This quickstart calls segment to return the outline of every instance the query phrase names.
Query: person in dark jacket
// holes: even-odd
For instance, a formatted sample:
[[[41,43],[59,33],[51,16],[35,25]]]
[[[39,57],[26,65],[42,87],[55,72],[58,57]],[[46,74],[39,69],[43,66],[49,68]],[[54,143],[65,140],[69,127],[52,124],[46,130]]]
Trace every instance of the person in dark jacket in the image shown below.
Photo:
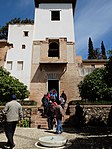
[[[15,144],[13,138],[15,131],[17,122],[20,120],[22,120],[23,116],[22,108],[21,104],[17,102],[16,97],[16,96],[14,93],[12,96],[12,100],[10,102],[6,103],[5,108],[4,107],[3,112],[6,116],[5,132],[7,138],[7,142],[4,146],[5,148],[9,148],[10,149],[14,148]]]
[[[63,89],[61,96],[63,98],[64,98],[66,104],[67,98],[67,97]]]
[[[56,132],[57,134],[61,134],[63,132],[62,123],[62,119],[64,116],[64,110],[61,105],[61,101],[58,102],[60,103],[56,106],[56,110],[55,111],[57,124],[56,128]]]
[[[44,115],[46,115],[48,107],[48,99],[46,94],[45,94],[42,99],[42,103],[44,110]]]
[[[55,114],[55,107],[54,103],[50,100],[49,99],[47,112],[48,124],[48,130],[52,130],[53,128],[53,122]]]

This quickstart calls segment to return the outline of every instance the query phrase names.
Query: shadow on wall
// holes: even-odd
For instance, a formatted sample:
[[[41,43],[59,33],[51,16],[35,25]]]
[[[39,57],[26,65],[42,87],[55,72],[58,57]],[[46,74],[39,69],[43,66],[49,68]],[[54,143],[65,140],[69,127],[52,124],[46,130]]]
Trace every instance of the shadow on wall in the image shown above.
[[[108,116],[107,123],[108,126],[112,127],[112,105]]]
[[[68,118],[70,119],[68,119],[63,123],[66,124],[70,127],[79,128],[81,128],[86,126],[89,127],[87,126],[98,127],[112,127],[112,106],[108,115],[102,118],[102,112],[101,115],[97,115],[96,113],[91,113],[91,116],[89,117],[86,112],[79,104],[80,103],[76,103],[76,105],[74,105],[74,109],[75,113],[71,115],[69,114],[71,114],[70,109],[71,101],[68,105],[68,107],[66,111],[66,114],[71,116]],[[87,117],[89,118],[87,121]],[[107,118],[107,119],[104,118],[108,117]]]
[[[66,125],[68,122],[68,126],[69,125],[76,128],[80,128],[84,125],[85,121],[85,115],[83,109],[77,101],[76,104],[74,107],[75,114],[71,115],[67,121],[65,121]],[[68,116],[70,114],[69,107],[69,106],[71,103],[71,101],[68,105],[68,107],[66,113]]]
[[[44,83],[45,81],[45,75],[40,66],[39,66],[36,71],[31,81],[31,83]]]

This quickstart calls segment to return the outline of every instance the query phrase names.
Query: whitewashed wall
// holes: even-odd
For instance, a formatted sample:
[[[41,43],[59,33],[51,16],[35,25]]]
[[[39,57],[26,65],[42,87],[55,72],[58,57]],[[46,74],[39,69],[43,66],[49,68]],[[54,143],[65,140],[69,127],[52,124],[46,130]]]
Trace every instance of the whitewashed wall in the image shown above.
[[[30,86],[30,82],[31,66],[32,49],[33,27],[33,25],[9,25],[8,38],[8,42],[13,44],[13,48],[9,49],[7,53],[5,65],[5,68],[7,68],[7,61],[11,61],[13,62],[12,69],[13,70],[7,70],[11,72],[11,75],[16,77],[17,78],[26,85],[28,86],[28,90]],[[18,70],[17,67],[17,61],[23,61],[23,70]],[[24,37],[24,31],[28,31],[29,34],[28,37]],[[22,44],[23,44],[27,47],[24,49],[22,49]]]
[[[45,38],[53,38],[66,37],[67,39],[67,41],[71,41],[74,42],[74,26],[73,15],[72,4],[54,4],[50,3],[52,4],[41,4],[40,3],[39,8],[35,8],[35,17],[34,34],[33,39],[36,40],[45,40]],[[49,13],[53,10],[60,10],[61,13],[60,18],[61,18],[60,21],[51,21],[51,13]]]

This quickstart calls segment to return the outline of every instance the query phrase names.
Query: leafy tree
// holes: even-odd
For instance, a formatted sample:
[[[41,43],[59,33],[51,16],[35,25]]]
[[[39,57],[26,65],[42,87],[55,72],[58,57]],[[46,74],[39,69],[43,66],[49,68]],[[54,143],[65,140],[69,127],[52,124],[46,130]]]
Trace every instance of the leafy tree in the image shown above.
[[[88,76],[85,76],[84,80],[80,82],[79,87],[78,85],[79,89],[80,95],[82,99],[84,99],[93,100],[93,101],[97,99],[100,100],[112,100],[112,50],[108,51],[110,52],[109,61],[107,63],[105,68],[99,68],[95,69],[92,73],[87,75]]]
[[[88,59],[95,59],[95,54],[94,50],[93,43],[90,37],[89,36],[88,49]]]
[[[104,76],[106,72],[105,68],[98,68],[96,69],[92,72],[93,73],[86,75],[88,76],[85,76],[84,80],[80,82],[79,87],[78,85],[79,89],[80,95],[82,99],[88,99],[90,101],[95,101],[97,99],[102,100],[103,98],[104,100],[107,94],[106,93],[108,89],[107,86],[106,82],[105,84]]]
[[[8,24],[7,24],[1,28],[0,29],[0,39],[7,39],[8,33]]]
[[[112,49],[111,49],[107,51],[108,57],[108,58],[112,57]]]
[[[29,91],[27,89],[27,85],[26,87],[23,83],[19,82],[19,80],[14,77],[11,76],[10,73],[1,67],[0,68],[0,101],[3,102],[9,101],[11,99],[11,95],[14,94],[16,94],[17,98],[20,99],[24,99],[28,97],[29,95]]]
[[[112,87],[112,56],[110,56],[109,59],[108,63],[106,65],[106,69],[105,67],[106,71],[105,80],[109,87]]]
[[[95,59],[101,59],[102,58],[101,55],[100,48],[96,48],[94,51],[94,55]]]
[[[101,47],[102,59],[107,59],[105,46],[104,45],[103,40],[101,43]]]
[[[23,24],[33,24],[35,22],[33,20],[26,18],[26,19],[21,21],[20,23]]]
[[[23,20],[20,20],[20,18],[15,18],[11,20],[7,23],[6,24],[6,25],[1,28],[0,29],[0,39],[7,39],[8,33],[8,25],[11,24],[32,24],[35,22],[32,20],[27,18]]]

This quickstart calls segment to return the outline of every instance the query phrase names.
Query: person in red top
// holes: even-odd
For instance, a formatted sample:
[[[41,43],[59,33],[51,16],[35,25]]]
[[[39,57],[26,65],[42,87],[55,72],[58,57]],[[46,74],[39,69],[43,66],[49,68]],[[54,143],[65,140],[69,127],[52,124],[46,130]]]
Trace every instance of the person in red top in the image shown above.
[[[57,106],[58,105],[54,98],[54,96],[51,96],[50,100],[52,101],[55,106]]]
[[[47,92],[47,99],[50,100],[50,92]]]

